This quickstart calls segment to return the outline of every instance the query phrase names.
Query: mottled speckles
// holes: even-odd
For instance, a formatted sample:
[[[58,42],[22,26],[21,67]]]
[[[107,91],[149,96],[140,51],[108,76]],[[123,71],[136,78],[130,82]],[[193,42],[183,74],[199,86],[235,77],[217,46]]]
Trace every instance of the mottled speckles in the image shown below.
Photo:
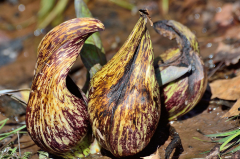
[[[149,34],[145,26],[146,24],[143,17],[141,17],[130,36],[116,55],[98,72],[92,77],[90,88],[88,110],[90,115],[90,119],[94,134],[100,142],[102,146],[112,152],[116,157],[132,155],[142,150],[149,142],[157,126],[160,115],[160,98],[157,81],[156,80],[153,65],[153,58],[152,47]],[[151,129],[147,130],[145,126],[150,126]],[[95,131],[101,131],[101,135]],[[150,113],[151,117],[146,118]]]
[[[37,145],[46,151],[59,155],[65,154],[65,153],[74,149],[76,151],[79,143],[88,131],[90,125],[89,124],[86,103],[86,98],[83,93],[79,98],[70,93],[66,86],[66,79],[68,72],[78,56],[79,52],[86,38],[93,32],[103,29],[103,24],[94,24],[99,21],[89,18],[84,18],[80,19],[74,19],[66,22],[58,26],[48,33],[41,42],[38,49],[38,57],[35,71],[36,71],[32,85],[32,91],[28,102],[26,120],[28,131],[30,135]],[[95,25],[94,29],[90,27],[91,25]],[[79,153],[82,153],[81,149]]]

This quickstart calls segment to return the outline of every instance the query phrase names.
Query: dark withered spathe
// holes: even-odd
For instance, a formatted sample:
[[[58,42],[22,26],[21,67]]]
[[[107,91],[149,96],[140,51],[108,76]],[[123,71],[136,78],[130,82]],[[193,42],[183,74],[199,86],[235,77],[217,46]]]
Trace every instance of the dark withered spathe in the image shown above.
[[[133,30],[124,44],[115,56],[99,71],[94,75],[90,82],[88,110],[93,132],[102,147],[110,151],[113,155],[117,157],[133,155],[139,152],[148,144],[156,129],[160,116],[161,109],[159,87],[155,75],[153,64],[153,57],[152,46],[149,33],[146,28],[147,16],[144,12],[142,12],[139,20]]]
[[[206,89],[207,79],[204,64],[200,56],[199,52],[199,48],[196,36],[185,26],[180,23],[173,20],[163,20],[154,23],[154,28],[158,33],[171,39],[176,39],[178,44],[178,48],[174,48],[170,49],[155,59],[154,66],[156,70],[156,77],[161,86],[161,77],[164,70],[170,66],[175,66],[179,68],[188,68],[188,72],[176,80],[172,82],[161,87],[163,94],[164,104],[169,115],[169,120],[174,120],[190,111],[200,100],[204,93]],[[176,73],[177,72],[168,72],[169,75]],[[177,71],[177,69],[173,69],[173,71]]]

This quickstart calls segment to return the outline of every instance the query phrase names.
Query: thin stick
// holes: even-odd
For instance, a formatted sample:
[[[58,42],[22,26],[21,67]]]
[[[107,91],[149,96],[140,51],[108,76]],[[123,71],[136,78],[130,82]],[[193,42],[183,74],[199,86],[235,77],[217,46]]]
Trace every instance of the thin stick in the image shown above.
[[[0,96],[6,94],[14,93],[24,91],[31,91],[31,89],[29,88],[23,88],[23,89],[9,90],[0,90]]]
[[[221,61],[217,67],[213,70],[211,72],[208,76],[208,80],[222,65],[223,65],[224,61]]]
[[[19,135],[19,131],[17,131],[18,140],[19,152],[19,156],[21,157],[20,142]]]

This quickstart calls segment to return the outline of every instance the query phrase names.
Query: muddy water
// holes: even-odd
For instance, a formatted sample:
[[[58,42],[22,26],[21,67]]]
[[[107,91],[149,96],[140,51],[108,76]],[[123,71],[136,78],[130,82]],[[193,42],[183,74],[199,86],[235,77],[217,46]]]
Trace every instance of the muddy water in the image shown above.
[[[30,34],[33,36],[23,42],[23,49],[18,56],[15,62],[0,67],[0,86],[4,88],[9,88],[30,87],[37,55],[36,53],[37,47],[44,34],[35,37],[33,34],[36,29],[37,19],[36,15],[40,5],[40,0],[20,0],[18,4],[12,5],[5,1],[0,3],[1,31],[5,36],[0,36],[0,43],[2,38],[5,39],[7,38],[12,39]],[[141,0],[134,3],[140,8],[148,7],[153,21],[164,19],[173,19],[184,23],[194,31],[199,38],[200,46],[204,58],[208,57],[216,49],[217,44],[211,43],[212,35],[208,36],[216,26],[215,23],[204,17],[212,17],[216,14],[216,10],[222,7],[225,2],[213,0],[206,2],[196,0],[194,4],[189,1],[184,3],[183,1],[172,1],[169,14],[163,16],[160,12],[158,1],[153,1]],[[225,122],[221,117],[226,111],[221,110],[221,107],[210,105],[203,103],[192,112],[184,116],[178,121],[171,122],[171,125],[176,128],[182,140],[184,151],[178,158],[182,159],[195,158],[202,158],[206,155],[199,153],[207,151],[214,147],[214,144],[206,142],[198,141],[192,137],[197,137],[204,140],[210,140],[196,131],[198,129],[207,134],[222,132],[237,126],[237,121]],[[101,32],[101,36],[108,60],[114,55],[121,46],[131,31],[131,30],[139,18],[138,14],[132,15],[130,11],[120,7],[106,0],[91,1],[88,5],[94,17],[100,19],[105,25],[105,31]],[[155,56],[171,47],[176,46],[176,42],[167,39],[156,34],[154,30],[148,25],[154,49]],[[20,138],[21,152],[33,152],[32,158],[38,158],[37,151],[40,150],[33,142],[29,136],[26,134]],[[86,70],[79,58],[74,67],[80,70],[72,74],[74,80],[81,89],[84,84],[86,79]],[[68,5],[67,9],[64,13],[64,19],[67,20],[75,17],[74,6],[72,0]],[[160,148],[161,158],[164,158],[164,150],[171,140],[165,137],[161,143]],[[36,20],[33,24],[23,27],[17,26],[30,18]],[[1,108],[0,120],[13,116],[5,112]],[[24,121],[24,116],[19,117],[19,121],[14,120],[17,118],[13,118],[7,123],[18,123]],[[10,124],[2,129],[1,132],[5,132],[17,127]],[[8,24],[19,27],[13,30],[7,30],[10,28],[3,27],[3,23],[5,27]],[[25,6],[25,10],[20,12],[18,8],[21,3]],[[153,149],[149,153],[149,155],[157,149]],[[17,140],[14,140],[15,146],[17,146]],[[212,111],[208,110],[212,107]]]

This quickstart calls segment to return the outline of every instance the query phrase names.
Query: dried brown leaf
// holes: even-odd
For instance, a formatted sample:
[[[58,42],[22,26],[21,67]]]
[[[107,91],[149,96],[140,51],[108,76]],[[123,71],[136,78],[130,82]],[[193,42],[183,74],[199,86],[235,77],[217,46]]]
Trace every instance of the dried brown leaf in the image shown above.
[[[223,6],[221,11],[217,13],[214,19],[219,25],[221,29],[217,29],[222,31],[221,32],[221,36],[214,39],[214,43],[215,42],[219,43],[218,47],[215,52],[215,55],[213,59],[214,63],[224,61],[227,66],[231,64],[237,64],[240,58],[240,34],[238,34],[240,30],[239,25],[240,24],[235,21],[239,21],[239,17],[238,16],[240,12],[239,10],[240,6],[240,2],[237,2],[233,3],[227,3]]]
[[[223,115],[222,118],[228,117],[235,116],[239,115],[240,111],[239,113],[238,109],[240,106],[240,97],[237,101],[228,112]]]
[[[160,159],[160,154],[159,156],[158,148],[156,152],[156,153],[152,155],[144,157],[140,157],[143,159]]]
[[[217,80],[211,83],[210,85],[212,93],[212,99],[214,98],[218,98],[226,100],[236,100],[240,98],[240,84],[239,86],[240,80],[240,76],[237,76],[237,77],[230,79]]]
[[[224,60],[226,65],[229,66],[230,64],[234,64],[238,63],[238,62],[240,58],[240,40],[234,40],[236,41],[230,44],[222,42],[219,42],[218,48],[217,49],[215,53],[215,55],[213,59],[214,63],[216,63]]]
[[[232,12],[233,8],[233,4],[231,3],[226,3],[222,8],[222,10],[215,15],[215,18],[214,18],[217,23],[219,23],[220,26],[226,26],[230,24],[233,20],[233,16]]]
[[[215,81],[212,83],[210,85],[212,93],[212,99],[214,98],[218,98],[226,100],[237,100],[237,101],[233,106],[227,113],[222,116],[223,118],[225,117],[229,117],[239,115],[239,113],[238,109],[240,106],[240,84],[239,86],[240,80],[240,76],[237,76],[237,77],[230,79],[219,80]]]

